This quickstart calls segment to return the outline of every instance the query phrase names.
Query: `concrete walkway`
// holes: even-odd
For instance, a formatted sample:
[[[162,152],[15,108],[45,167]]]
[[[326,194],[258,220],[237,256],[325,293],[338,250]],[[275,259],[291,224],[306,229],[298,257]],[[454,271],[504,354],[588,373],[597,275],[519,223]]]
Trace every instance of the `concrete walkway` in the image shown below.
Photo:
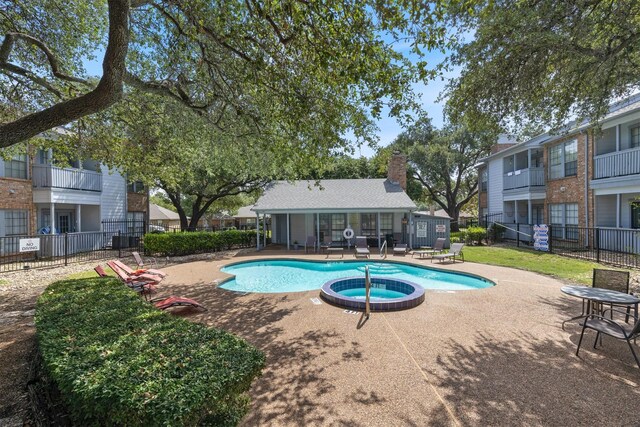
[[[640,425],[640,373],[625,343],[604,338],[604,348],[592,349],[594,333],[588,333],[580,358],[574,355],[580,330],[576,323],[567,324],[566,331],[561,330],[561,321],[580,312],[580,301],[560,294],[561,282],[544,276],[512,269],[469,263],[432,266],[478,274],[497,282],[497,286],[481,290],[450,292],[427,291],[425,303],[412,310],[375,314],[359,329],[360,314],[350,314],[328,304],[314,305],[309,298],[318,297],[319,291],[276,294],[239,294],[216,288],[212,281],[226,277],[218,270],[225,264],[246,259],[288,256],[279,251],[226,259],[190,263],[167,268],[170,275],[163,283],[168,292],[195,298],[210,308],[206,313],[175,310],[176,314],[230,331],[243,337],[267,353],[267,366],[262,377],[254,382],[251,392],[252,409],[243,422],[245,426],[284,425],[389,426],[462,425]],[[430,261],[391,258],[417,264],[431,265]],[[325,256],[295,254],[298,258],[321,259]]]

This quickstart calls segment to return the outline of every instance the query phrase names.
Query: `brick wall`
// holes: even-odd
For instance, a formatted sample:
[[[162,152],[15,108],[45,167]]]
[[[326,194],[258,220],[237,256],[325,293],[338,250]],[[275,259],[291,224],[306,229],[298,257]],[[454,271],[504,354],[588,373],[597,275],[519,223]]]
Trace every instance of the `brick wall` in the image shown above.
[[[587,226],[584,215],[585,207],[584,189],[586,176],[585,159],[585,134],[574,134],[544,147],[544,158],[546,181],[545,220],[550,223],[550,204],[578,203],[578,217],[580,227]],[[550,180],[549,177],[549,152],[550,148],[573,139],[577,139],[577,174],[574,176]],[[589,200],[590,210],[592,209],[592,201]],[[590,171],[593,169],[590,164]],[[589,189],[589,193],[593,192]]]
[[[29,234],[35,234],[36,224],[36,210],[33,202],[32,181],[28,180],[9,178],[0,178],[0,209],[15,210],[27,210],[29,213]]]
[[[406,170],[407,156],[402,154],[397,153],[393,153],[388,166],[388,174],[387,176],[390,181],[399,183],[403,190],[406,190],[407,180],[406,176],[407,172]]]
[[[492,145],[490,151],[491,154],[494,154],[504,150],[517,144],[515,143],[511,143],[499,144],[495,143],[497,144]]]

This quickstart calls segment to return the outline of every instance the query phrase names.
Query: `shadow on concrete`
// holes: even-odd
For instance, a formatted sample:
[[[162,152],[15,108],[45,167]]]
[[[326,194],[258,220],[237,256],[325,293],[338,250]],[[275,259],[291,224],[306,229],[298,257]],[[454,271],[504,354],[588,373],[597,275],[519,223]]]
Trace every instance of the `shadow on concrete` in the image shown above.
[[[466,346],[451,340],[437,361],[438,369],[433,374],[436,378],[435,384],[463,424],[490,425],[577,425],[588,419],[590,425],[637,425],[640,420],[640,414],[635,409],[640,398],[640,371],[628,362],[633,362],[631,355],[623,362],[601,357],[594,361],[594,355],[586,353],[584,359],[576,358],[573,341],[578,335],[572,334],[570,342],[527,335],[507,340],[494,336],[479,334],[472,345]]]

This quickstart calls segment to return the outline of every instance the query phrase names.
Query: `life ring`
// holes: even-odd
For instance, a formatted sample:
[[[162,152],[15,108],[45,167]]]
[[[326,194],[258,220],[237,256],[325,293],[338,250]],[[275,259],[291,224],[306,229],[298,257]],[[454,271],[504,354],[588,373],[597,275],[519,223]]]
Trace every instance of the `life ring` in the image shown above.
[[[352,239],[354,237],[354,233],[353,229],[349,228],[346,228],[343,232],[343,237],[348,240]]]

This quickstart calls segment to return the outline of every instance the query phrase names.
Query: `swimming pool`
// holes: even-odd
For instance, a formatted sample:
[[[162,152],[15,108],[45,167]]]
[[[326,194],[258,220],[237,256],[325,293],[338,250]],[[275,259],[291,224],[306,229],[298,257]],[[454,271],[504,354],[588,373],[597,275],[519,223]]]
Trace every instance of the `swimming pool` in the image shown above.
[[[218,287],[232,291],[265,293],[296,292],[320,289],[327,281],[352,276],[364,276],[365,266],[369,266],[372,277],[391,277],[416,283],[426,289],[447,290],[465,290],[486,288],[494,285],[494,283],[481,277],[431,268],[393,262],[359,261],[337,261],[317,262],[279,259],[242,262],[223,267],[221,271],[236,276],[230,280],[224,282]]]

